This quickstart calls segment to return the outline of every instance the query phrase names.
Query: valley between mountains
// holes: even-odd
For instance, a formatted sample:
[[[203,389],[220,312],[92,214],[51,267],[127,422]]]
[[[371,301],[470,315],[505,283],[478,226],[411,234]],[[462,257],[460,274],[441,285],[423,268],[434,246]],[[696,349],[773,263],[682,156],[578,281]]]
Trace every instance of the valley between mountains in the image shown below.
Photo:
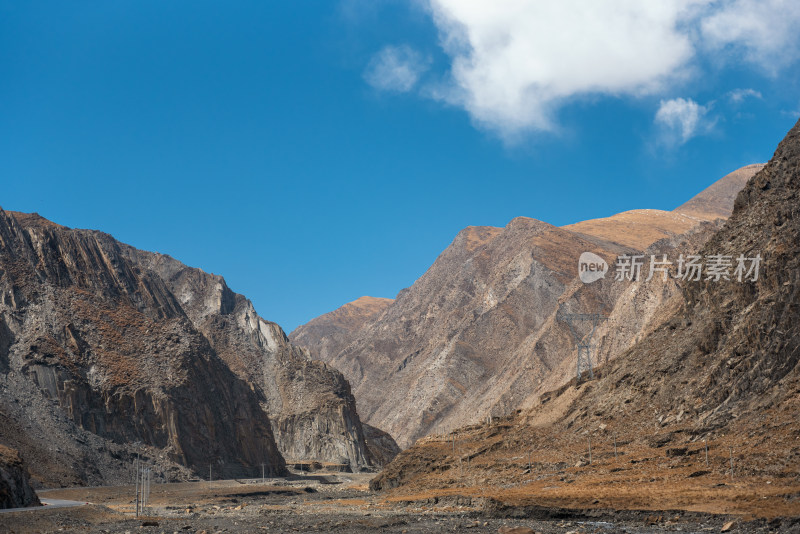
[[[0,210],[0,491],[4,507],[36,505],[35,492],[92,503],[89,507],[39,516],[39,531],[74,526],[86,531],[145,528],[131,516],[131,469],[137,458],[152,466],[159,483],[149,514],[163,527],[199,531],[276,530],[428,532],[468,529],[478,532],[510,532],[619,529],[788,531],[800,528],[800,212],[800,121],[779,145],[771,161],[734,170],[673,211],[638,209],[562,227],[522,216],[501,227],[470,227],[462,230],[420,278],[393,299],[361,297],[286,334],[218,276],[183,264],[167,255],[135,249],[100,231],[69,229],[36,215]],[[614,277],[619,257],[731,259],[726,276],[680,276],[683,264],[673,260],[664,274]],[[593,376],[576,377],[577,350],[564,313],[604,315],[591,339]],[[578,258],[586,251],[601,257],[611,269],[604,278],[588,284],[578,278]],[[738,257],[758,260],[759,271],[738,277],[733,270]],[[9,530],[25,531],[24,511],[0,517]]]
[[[560,227],[520,216],[504,227],[467,227],[412,286],[401,291],[394,300],[363,297],[294,330],[290,340],[341,371],[351,384],[363,420],[390,433],[403,448],[422,437],[479,422],[490,416],[502,416],[533,405],[542,393],[558,388],[575,375],[576,344],[567,325],[556,320],[558,309],[575,313],[600,313],[609,317],[594,335],[597,362],[613,359],[658,326],[680,289],[676,280],[657,276],[648,281],[614,282],[614,262],[622,254],[676,258],[698,251],[732,212],[736,194],[763,165],[750,165],[726,175],[674,211],[640,209]],[[605,259],[613,270],[605,279],[586,285],[577,278],[578,258],[587,250]]]

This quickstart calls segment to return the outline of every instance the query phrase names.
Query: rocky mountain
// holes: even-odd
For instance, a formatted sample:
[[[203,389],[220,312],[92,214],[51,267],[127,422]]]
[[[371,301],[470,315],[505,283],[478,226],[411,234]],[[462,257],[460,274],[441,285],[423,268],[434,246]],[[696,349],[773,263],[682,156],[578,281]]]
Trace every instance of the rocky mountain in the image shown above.
[[[22,415],[16,425],[49,416],[29,413],[40,408],[47,410],[46,403],[35,403],[22,392],[52,400],[76,426],[116,443],[141,442],[158,448],[173,462],[206,472],[210,464],[246,467],[269,463],[275,473],[284,473],[284,464],[274,440],[268,416],[260,406],[258,397],[245,382],[237,378],[202,334],[194,328],[179,303],[161,279],[152,272],[142,271],[125,257],[119,244],[105,233],[66,229],[38,217],[11,214],[0,210],[0,276],[2,350],[0,362],[5,382],[3,404],[29,403],[29,410],[4,409],[4,413]],[[4,435],[1,440],[6,443],[19,438]]]
[[[740,188],[743,178],[756,172],[760,166],[748,166],[725,177],[693,201],[672,212],[657,210],[637,210],[559,228],[530,218],[515,218],[505,228],[471,227],[464,229],[413,286],[400,292],[395,301],[353,333],[326,345],[325,335],[297,337],[298,343],[307,343],[314,357],[321,357],[341,371],[351,383],[364,420],[387,431],[405,448],[424,435],[483,420],[487,415],[501,415],[532,402],[542,393],[561,385],[575,375],[575,342],[566,324],[557,320],[557,312],[600,313],[609,319],[598,326],[594,339],[596,364],[622,352],[659,325],[658,312],[678,290],[676,280],[657,275],[630,288],[613,280],[616,258],[622,254],[667,255],[672,259],[696,250],[721,226],[731,190]],[[607,278],[586,285],[575,278],[580,254],[589,251],[604,259],[610,267]]]
[[[185,266],[166,256],[138,251],[100,232],[65,228],[37,216],[0,211],[0,413],[5,423],[0,430],[0,441],[20,449],[34,463],[31,468],[34,479],[49,484],[112,482],[129,478],[134,442],[171,477],[186,476],[181,467],[232,476],[258,470],[263,463],[271,473],[285,473],[284,456],[365,466],[371,463],[350,388],[342,376],[291,345],[278,326],[260,318],[247,299],[230,291],[222,278]]]
[[[186,266],[170,257],[125,247],[125,254],[137,265],[158,275],[177,298],[196,329],[206,337],[215,351],[235,374],[253,388],[269,417],[279,450],[289,460],[309,459],[365,468],[378,462],[370,453],[349,384],[339,372],[320,361],[310,359],[308,353],[291,344],[282,329],[276,324],[259,317],[250,301],[229,289],[223,278]]]
[[[317,357],[324,360],[340,352],[349,341],[354,333],[381,314],[393,301],[393,299],[362,296],[354,301],[350,302],[331,312],[324,314],[297,328],[288,335],[293,343],[306,348]]]
[[[604,365],[596,380],[568,384],[537,398],[532,408],[521,410],[491,424],[458,429],[443,445],[441,439],[429,438],[401,454],[372,485],[377,488],[405,487],[409,491],[476,484],[518,489],[496,493],[506,499],[529,503],[535,494],[537,504],[574,507],[687,509],[796,518],[800,427],[800,127],[799,121],[778,147],[771,161],[749,180],[737,196],[732,216],[700,249],[699,256],[733,258],[728,277],[716,277],[707,269],[699,280],[683,280],[670,306],[661,307],[659,325],[617,358]],[[749,270],[739,279],[734,267],[743,255]],[[466,461],[470,465],[467,478],[457,477]]]
[[[731,215],[736,197],[738,193],[755,173],[763,168],[764,164],[756,164],[746,166],[731,173],[722,180],[716,182],[684,204],[674,210],[680,213],[706,219],[719,217],[726,218]]]
[[[30,476],[18,452],[5,446],[0,445],[0,509],[16,508],[41,505],[39,499],[29,482]]]

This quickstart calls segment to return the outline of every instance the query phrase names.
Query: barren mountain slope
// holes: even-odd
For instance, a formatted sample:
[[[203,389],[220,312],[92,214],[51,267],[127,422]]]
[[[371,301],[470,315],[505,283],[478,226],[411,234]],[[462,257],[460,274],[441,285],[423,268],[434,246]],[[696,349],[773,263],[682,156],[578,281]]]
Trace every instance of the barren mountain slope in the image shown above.
[[[683,282],[681,303],[642,341],[603,368],[600,378],[576,386],[574,382],[540,398],[537,406],[487,426],[463,428],[445,440],[428,438],[400,455],[372,484],[380,489],[399,486],[402,493],[461,486],[457,491],[470,494],[478,483],[482,492],[510,502],[571,507],[685,509],[770,516],[800,516],[796,497],[800,488],[800,441],[800,212],[800,121],[779,145],[773,159],[738,193],[732,218],[702,247],[701,255],[763,257],[757,279],[706,280]],[[709,445],[709,462],[704,460],[705,442]],[[467,477],[461,475],[468,457]],[[449,442],[456,442],[454,455]]]
[[[675,294],[675,282],[658,277],[629,286],[613,282],[613,270],[617,255],[636,253],[677,255],[696,250],[719,224],[705,221],[716,216],[699,217],[657,210],[640,210],[560,228],[528,218],[516,218],[504,228],[472,227],[463,230],[430,268],[413,286],[400,292],[395,301],[376,318],[351,335],[350,342],[336,353],[327,351],[324,359],[343,372],[353,386],[363,419],[391,433],[402,447],[427,434],[480,420],[488,414],[500,415],[533,401],[541,392],[564,383],[575,373],[575,344],[565,324],[555,321],[559,304],[567,311],[603,313],[610,319],[599,327],[595,337],[599,360],[604,361],[632,345],[642,334],[654,328],[655,312]],[[609,263],[611,272],[605,279],[586,286],[575,278],[579,256],[585,251],[595,252]]]
[[[734,201],[738,193],[755,173],[763,168],[765,164],[753,164],[741,168],[733,172],[716,182],[684,204],[673,210],[680,213],[709,220],[716,218],[726,218],[730,216],[733,209]]]
[[[173,462],[205,470],[210,463],[249,465],[272,463],[276,472],[283,472],[283,461],[274,442],[268,419],[248,386],[236,377],[191,324],[176,300],[158,277],[140,270],[124,257],[117,242],[104,233],[66,229],[35,217],[23,217],[23,225],[12,215],[0,210],[0,292],[2,299],[0,306],[0,368],[3,374],[2,403],[16,405],[24,401],[29,409],[10,406],[2,410],[6,417],[13,415],[32,421],[51,418],[46,398],[55,402],[77,426],[117,443],[141,442],[157,447]],[[19,440],[18,436],[1,436],[2,441]],[[0,432],[13,432],[13,427],[4,426]],[[32,400],[23,391],[36,391]]]
[[[292,459],[311,459],[362,466],[372,464],[349,385],[340,374],[291,345],[279,327],[258,317],[249,300],[229,290],[222,278],[189,268],[166,256],[138,251],[100,232],[64,228],[35,215],[0,212],[0,419],[0,441],[16,448],[35,461],[31,467],[34,480],[47,484],[106,483],[128,481],[134,441],[143,443],[142,452],[172,479],[186,476],[179,463],[207,473],[211,463],[218,476],[249,472],[265,464],[275,473],[284,472],[283,452]],[[58,447],[52,447],[52,436],[58,436]]]
[[[740,168],[718,180],[687,202],[671,212],[652,209],[643,209],[627,211],[605,218],[584,221],[563,227],[570,230],[597,237],[641,250],[658,240],[685,233],[697,225],[698,221],[710,221],[727,218],[731,213],[736,195],[750,177],[763,167],[763,164],[755,164]]]
[[[288,460],[309,459],[365,467],[374,463],[369,452],[350,386],[341,374],[321,361],[311,360],[307,353],[291,344],[279,326],[258,316],[251,302],[228,288],[223,278],[186,266],[170,257],[125,247],[126,254],[138,265],[158,274],[177,298],[196,328],[203,333],[217,353],[237,375],[252,386],[270,417],[278,447]]]
[[[294,344],[306,348],[319,359],[325,359],[340,352],[349,341],[354,332],[362,328],[367,322],[375,319],[392,303],[393,299],[362,296],[356,300],[348,303],[333,311],[322,315],[299,327],[289,334],[289,338]]]

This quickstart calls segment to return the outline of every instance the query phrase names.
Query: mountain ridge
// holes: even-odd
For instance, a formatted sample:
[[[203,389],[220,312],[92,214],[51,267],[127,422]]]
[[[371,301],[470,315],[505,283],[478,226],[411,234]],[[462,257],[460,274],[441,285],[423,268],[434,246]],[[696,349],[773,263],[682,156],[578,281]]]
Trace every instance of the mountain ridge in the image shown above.
[[[191,268],[166,255],[139,251],[100,231],[70,229],[33,214],[16,214],[0,210],[0,402],[4,421],[0,439],[36,460],[31,469],[34,480],[44,484],[109,483],[126,479],[137,440],[167,478],[186,478],[185,466],[208,473],[209,463],[232,476],[264,464],[272,474],[285,474],[284,455],[293,460],[311,459],[366,468],[377,464],[367,444],[349,385],[339,373],[290,344],[281,327],[259,317],[248,299],[231,291],[222,277]],[[64,446],[55,452],[47,446],[46,435],[57,431]],[[381,463],[388,461],[389,441],[377,431],[382,456]]]
[[[731,218],[698,249],[698,255],[761,258],[760,270],[738,279],[704,277],[682,281],[675,306],[660,309],[660,324],[621,355],[599,368],[595,380],[571,382],[543,394],[531,405],[498,420],[455,430],[451,435],[427,437],[405,451],[370,484],[376,489],[391,490],[412,499],[422,493],[429,499],[455,491],[463,495],[482,495],[513,506],[552,506],[584,509],[617,509],[700,510],[708,512],[772,518],[797,518],[796,494],[800,481],[796,467],[800,454],[797,438],[800,428],[800,294],[800,218],[796,209],[800,198],[800,120],[779,145],[772,159],[737,193]]]
[[[352,384],[364,419],[390,432],[401,446],[407,446],[421,436],[471,422],[491,414],[500,415],[518,406],[533,402],[543,388],[554,388],[570,378],[569,361],[574,358],[574,342],[565,326],[556,321],[557,307],[565,305],[577,312],[590,307],[612,316],[596,333],[599,360],[604,361],[636,341],[641,335],[655,327],[658,306],[665,305],[676,293],[675,281],[652,280],[631,292],[615,286],[608,279],[589,286],[574,282],[578,257],[585,251],[592,251],[606,259],[613,271],[615,257],[624,254],[678,254],[695,251],[720,225],[719,204],[707,204],[718,210],[701,217],[674,211],[634,210],[610,217],[558,227],[525,216],[512,219],[504,228],[470,227],[461,230],[430,267],[412,286],[401,291],[390,306],[355,330],[337,333],[337,341],[320,354],[325,338],[308,335],[297,342],[344,373]],[[743,174],[754,173],[759,166],[749,166],[722,177],[710,193],[735,187]],[[391,396],[393,390],[404,391],[404,402]],[[624,336],[609,336],[613,329],[625,330]]]

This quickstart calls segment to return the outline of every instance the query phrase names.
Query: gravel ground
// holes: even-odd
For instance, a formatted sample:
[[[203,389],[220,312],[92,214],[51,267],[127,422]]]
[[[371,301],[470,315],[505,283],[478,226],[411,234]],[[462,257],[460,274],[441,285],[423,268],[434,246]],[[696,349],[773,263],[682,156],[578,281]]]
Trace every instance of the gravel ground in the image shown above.
[[[96,488],[78,488],[43,492],[45,497],[87,501],[90,505],[68,509],[34,510],[0,515],[0,532],[172,533],[267,532],[319,532],[348,533],[381,532],[402,534],[451,532],[528,534],[532,533],[693,532],[720,532],[729,523],[729,532],[800,532],[800,522],[785,521],[745,521],[736,518],[684,512],[636,512],[573,510],[540,507],[510,508],[490,500],[454,496],[416,501],[388,501],[385,496],[368,491],[366,484],[370,474],[329,474],[260,481],[219,481],[156,485],[152,487],[147,517],[133,518],[133,489],[127,486]]]

